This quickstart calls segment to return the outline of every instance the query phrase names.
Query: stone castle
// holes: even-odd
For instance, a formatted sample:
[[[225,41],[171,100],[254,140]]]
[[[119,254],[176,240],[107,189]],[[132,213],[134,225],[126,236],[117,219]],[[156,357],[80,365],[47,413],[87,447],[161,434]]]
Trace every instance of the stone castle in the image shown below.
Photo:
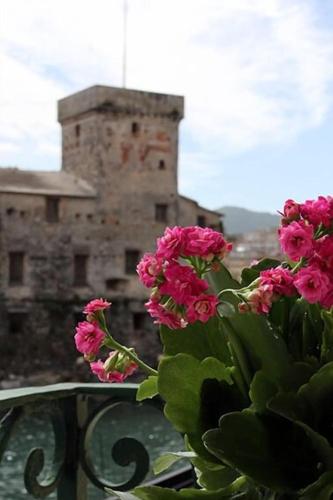
[[[184,107],[183,97],[104,86],[94,86],[63,99],[58,102],[58,119],[62,128],[62,167],[60,171],[30,171],[13,168],[0,168],[0,308],[1,360],[0,379],[11,373],[18,375],[53,370],[63,374],[63,379],[78,376],[72,371],[77,357],[73,344],[73,329],[81,314],[83,304],[94,297],[104,297],[112,301],[111,326],[116,337],[135,346],[148,362],[154,363],[160,348],[156,328],[143,309],[148,292],[140,285],[136,275],[136,265],[143,253],[154,249],[155,241],[167,225],[199,225],[221,229],[220,214],[203,208],[195,201],[178,194],[177,180],[178,130]]]

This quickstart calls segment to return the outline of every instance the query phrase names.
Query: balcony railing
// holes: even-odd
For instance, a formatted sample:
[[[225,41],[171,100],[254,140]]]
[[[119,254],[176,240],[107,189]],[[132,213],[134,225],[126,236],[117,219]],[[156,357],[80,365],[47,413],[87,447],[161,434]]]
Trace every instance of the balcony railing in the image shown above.
[[[161,412],[162,404],[157,398],[139,404],[135,400],[137,385],[133,384],[116,385],[67,383],[40,387],[0,391],[0,497],[11,500],[23,498],[55,498],[63,500],[87,500],[105,498],[102,492],[106,486],[123,492],[145,482],[178,488],[193,484],[192,468],[186,464],[165,475],[153,478],[151,472],[151,460],[162,451],[176,451],[182,448],[180,437],[169,427]],[[19,471],[14,464],[16,454],[22,456],[24,463]],[[153,447],[157,438],[159,450]],[[109,465],[114,465],[117,470],[113,470]],[[21,480],[23,486],[17,486]]]

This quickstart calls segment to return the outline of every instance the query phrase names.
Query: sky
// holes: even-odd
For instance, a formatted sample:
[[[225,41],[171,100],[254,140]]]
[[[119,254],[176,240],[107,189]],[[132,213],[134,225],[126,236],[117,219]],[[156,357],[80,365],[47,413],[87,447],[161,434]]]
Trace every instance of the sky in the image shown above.
[[[333,2],[329,0],[128,0],[127,68],[126,83],[128,88],[183,95],[185,99],[185,117],[180,127],[179,174],[179,191],[211,209],[229,205],[273,212],[282,208],[284,200],[291,198],[301,201],[333,193]],[[122,86],[123,16],[123,0],[2,0],[0,6],[0,165],[37,170],[56,170],[61,167],[60,130],[56,115],[56,100],[95,84]]]

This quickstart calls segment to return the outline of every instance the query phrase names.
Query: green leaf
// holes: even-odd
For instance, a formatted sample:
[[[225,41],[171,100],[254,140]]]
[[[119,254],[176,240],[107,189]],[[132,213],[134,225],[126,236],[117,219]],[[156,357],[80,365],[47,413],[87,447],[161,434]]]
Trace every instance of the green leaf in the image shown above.
[[[266,411],[268,401],[275,395],[277,391],[277,387],[266,375],[263,370],[258,370],[252,380],[249,393],[251,401],[253,402],[254,408],[257,412],[261,413]]]
[[[273,415],[258,415],[248,410],[226,414],[220,420],[220,424],[218,429],[207,431],[203,437],[204,442],[209,451],[226,463],[248,476],[258,483],[277,492],[294,492],[317,480],[323,471],[317,468],[319,463],[325,470],[326,464],[326,447],[323,453],[322,442],[318,443],[314,437],[302,425]]]
[[[222,262],[221,265],[220,270],[216,272],[210,272],[205,275],[205,277],[208,281],[210,283],[212,291],[216,294],[219,294],[222,290],[229,289],[239,289],[241,285],[236,279],[234,279],[229,271]]]
[[[230,499],[235,498],[245,500],[250,499],[247,495],[247,490],[249,490],[249,485],[244,477],[238,479],[233,483],[227,487],[214,491],[201,490],[190,488],[184,489],[177,491],[167,488],[163,488],[155,486],[146,486],[135,488],[133,492],[129,493],[125,492],[119,492],[108,489],[105,490],[115,495],[119,500],[176,500],[180,499],[193,500],[199,499],[212,500]],[[244,496],[236,494],[243,491],[245,492]]]
[[[164,355],[171,356],[180,353],[189,354],[199,360],[212,356],[218,359],[227,365],[232,365],[232,363],[230,355],[219,318],[213,317],[206,323],[197,322],[179,330],[171,330],[163,325],[161,328],[161,339],[164,346]]]
[[[186,451],[184,452],[169,452],[164,454],[156,459],[154,463],[153,468],[154,474],[159,474],[163,472],[169,468],[174,464],[180,460],[185,459],[191,459],[196,458],[197,454],[193,452]]]
[[[225,487],[232,483],[240,475],[237,471],[231,468],[220,463],[212,463],[205,460],[201,457],[198,456],[192,460],[192,461],[197,477],[197,483],[202,487],[208,490],[217,490]]]
[[[333,361],[323,366],[318,372],[313,375],[308,383],[302,386],[298,392],[299,397],[307,404],[309,410],[308,413],[308,421],[307,423],[321,434],[327,438],[331,445],[333,445],[333,428],[332,424],[333,420]]]
[[[280,393],[275,396],[267,404],[267,408],[278,415],[296,421],[302,421],[306,420],[306,413],[307,409],[305,403],[296,393],[287,392],[285,393]]]
[[[150,376],[141,383],[138,388],[136,396],[136,400],[138,401],[142,401],[146,399],[150,399],[154,397],[154,396],[158,394],[158,392],[157,381],[158,377],[154,375]]]
[[[244,287],[248,286],[252,282],[259,277],[261,271],[268,269],[274,268],[282,264],[281,262],[275,259],[264,258],[254,265],[250,267],[243,269],[241,276],[241,286]]]
[[[233,343],[233,338],[237,339],[241,344],[246,355],[248,369],[252,377],[258,370],[263,369],[271,381],[279,385],[290,369],[290,356],[284,341],[273,326],[265,316],[248,313],[236,314],[231,318],[226,318],[220,319],[228,339]]]
[[[322,318],[324,322],[324,328],[322,334],[321,356],[321,360],[324,364],[333,360],[333,311],[322,311]]]
[[[301,492],[300,500],[329,500],[333,494],[333,472],[326,472],[314,483]]]
[[[187,354],[179,354],[175,356],[162,359],[159,368],[158,387],[161,397],[165,400],[166,404],[164,410],[166,416],[178,431],[188,435],[190,444],[195,451],[211,458],[202,443],[201,437],[203,432],[209,428],[211,422],[208,424],[204,422],[205,414],[202,413],[205,409],[201,402],[202,392],[202,386],[206,380],[215,380],[218,382],[224,382],[221,397],[223,397],[225,386],[232,385],[231,370],[218,360],[210,357],[201,361]],[[215,420],[212,426],[216,426],[221,413],[217,409],[217,413],[209,413],[210,420],[215,416]],[[214,400],[215,407],[219,409],[219,405],[216,397]]]
[[[226,301],[220,301],[220,302],[217,307],[217,310],[220,316],[229,317],[233,316],[234,315],[236,311],[234,305]]]

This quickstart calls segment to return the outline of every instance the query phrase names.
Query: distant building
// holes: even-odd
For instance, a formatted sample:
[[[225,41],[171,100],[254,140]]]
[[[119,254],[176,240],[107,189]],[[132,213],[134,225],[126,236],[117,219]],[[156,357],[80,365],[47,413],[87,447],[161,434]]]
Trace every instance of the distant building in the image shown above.
[[[283,258],[280,247],[277,233],[277,229],[267,230],[255,231],[240,235],[234,240],[232,252],[227,257],[226,262],[233,275],[239,277],[243,268],[249,266],[254,261],[267,257],[279,260]]]
[[[62,128],[62,170],[57,172],[26,171],[13,168],[0,168],[0,332],[1,336],[0,353],[3,360],[0,377],[5,377],[9,372],[20,373],[62,368],[70,378],[72,366],[77,356],[73,346],[73,327],[81,317],[82,304],[94,297],[106,297],[113,302],[111,326],[116,336],[133,345],[152,363],[160,349],[156,331],[144,308],[147,292],[137,280],[136,265],[143,253],[154,249],[156,237],[162,234],[166,225],[201,225],[220,229],[220,214],[200,207],[195,201],[179,195],[177,182],[178,152],[178,125],[183,116],[183,97],[102,86],[95,86],[58,101],[58,118]]]

